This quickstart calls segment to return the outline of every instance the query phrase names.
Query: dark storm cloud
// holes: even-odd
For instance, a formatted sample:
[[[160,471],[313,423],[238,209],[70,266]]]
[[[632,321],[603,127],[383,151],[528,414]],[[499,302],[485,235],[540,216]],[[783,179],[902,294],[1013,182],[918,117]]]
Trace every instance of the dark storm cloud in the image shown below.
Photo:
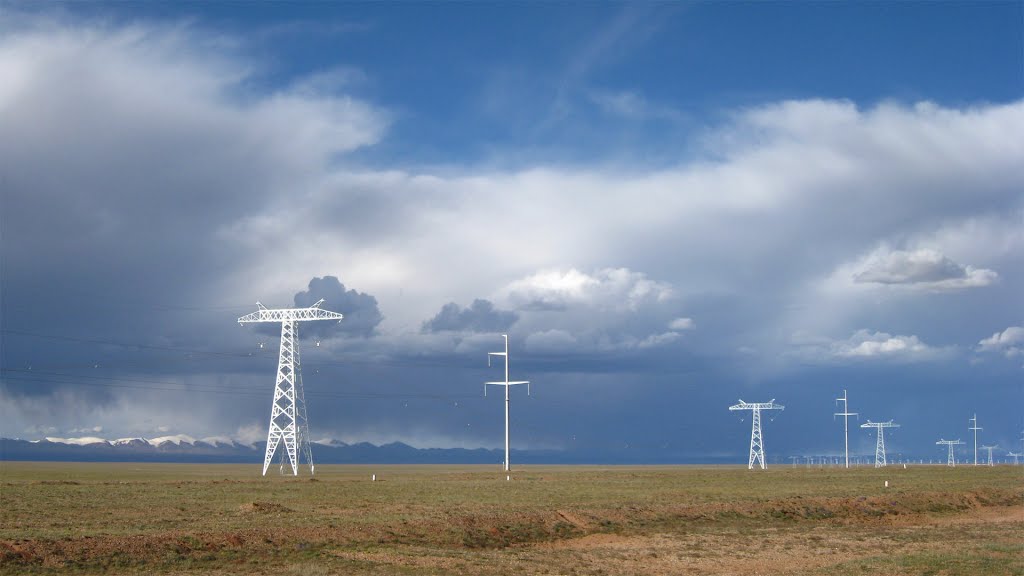
[[[320,306],[324,309],[342,313],[345,318],[339,322],[313,322],[303,328],[301,334],[326,338],[338,334],[356,336],[367,338],[373,336],[383,317],[379,309],[377,300],[374,296],[351,289],[347,290],[336,276],[314,277],[309,283],[307,290],[297,293],[294,298],[295,307],[310,307],[322,298],[325,302]]]
[[[518,320],[518,316],[515,312],[496,309],[491,301],[484,299],[475,299],[469,307],[463,308],[453,302],[447,304],[431,319],[423,323],[422,331],[433,333],[444,331],[494,332],[506,331]]]

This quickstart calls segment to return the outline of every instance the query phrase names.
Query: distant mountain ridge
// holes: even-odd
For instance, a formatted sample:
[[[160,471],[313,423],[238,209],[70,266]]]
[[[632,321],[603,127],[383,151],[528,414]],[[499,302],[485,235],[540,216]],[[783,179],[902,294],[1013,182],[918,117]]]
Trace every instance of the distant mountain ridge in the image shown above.
[[[107,440],[98,437],[66,438],[51,437],[41,440],[31,440],[0,438],[0,461],[133,462],[204,463],[246,463],[262,465],[266,443],[243,444],[221,437],[197,439],[184,434],[154,438],[126,438]],[[352,444],[328,439],[312,442],[313,461],[318,464],[491,464],[500,465],[505,458],[502,449],[418,448],[399,442],[377,445],[364,442]],[[734,463],[735,458],[726,459],[721,457],[699,459],[674,452],[654,453],[631,450],[598,451],[514,450],[511,454],[512,462],[524,464],[707,464]]]
[[[247,445],[219,438],[196,439],[185,435],[151,438],[126,438],[111,440],[96,437],[68,438],[49,437],[42,440],[31,440],[0,438],[0,460],[7,461],[161,462],[230,463],[262,463],[266,442]],[[452,448],[419,449],[400,442],[391,443],[378,446],[366,442],[350,444],[334,440],[326,440],[312,443],[313,458],[316,463],[465,463],[469,464],[498,463],[503,462],[503,452],[499,450]],[[544,452],[557,453],[553,451],[527,452],[535,456]]]
[[[266,442],[243,444],[225,437],[211,437],[198,440],[185,434],[155,438],[124,438],[110,441],[95,437],[73,438],[49,438],[42,440],[27,440],[0,438],[0,461],[141,462],[241,463],[262,465]],[[318,464],[500,464],[505,460],[505,450],[478,448],[418,448],[398,442],[378,446],[367,442],[348,444],[337,440],[325,439],[312,442],[313,461]],[[512,450],[512,462],[524,464],[737,464],[737,455],[719,454],[702,456],[666,450],[642,451],[627,447],[614,449],[572,450]]]

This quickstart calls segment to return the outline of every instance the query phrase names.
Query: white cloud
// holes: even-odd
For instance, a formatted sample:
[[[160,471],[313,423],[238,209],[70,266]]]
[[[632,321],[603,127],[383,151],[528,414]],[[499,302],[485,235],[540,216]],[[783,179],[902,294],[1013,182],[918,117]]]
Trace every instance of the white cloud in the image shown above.
[[[575,269],[543,271],[513,282],[503,290],[503,296],[511,303],[522,308],[537,308],[541,309],[560,308],[576,304],[586,305],[603,310],[634,310],[648,302],[662,302],[672,297],[672,288],[667,284],[650,280],[645,274],[622,268],[606,268],[589,275]]]
[[[996,332],[992,336],[979,341],[977,348],[978,352],[991,353],[1001,353],[1009,358],[1024,355],[1024,327],[1016,326],[1011,326],[1000,332]]]
[[[669,323],[669,328],[672,330],[679,331],[692,330],[696,329],[696,323],[691,318],[685,317],[681,317],[673,320]]]
[[[666,345],[679,338],[678,330],[693,329],[692,319],[677,317],[671,321],[678,303],[671,285],[648,278],[646,274],[623,268],[605,268],[587,274],[576,269],[542,271],[514,281],[499,292],[499,297],[521,312],[518,327],[529,332],[526,342],[529,351],[540,354],[559,354],[642,350]],[[671,331],[663,331],[667,324]]]
[[[807,359],[822,361],[861,361],[889,360],[903,362],[914,362],[938,359],[948,354],[951,350],[929,346],[914,335],[894,335],[887,333],[861,329],[853,333],[849,338],[841,340],[796,338],[797,356]]]
[[[960,265],[936,250],[920,249],[909,251],[891,250],[884,246],[865,256],[856,266],[852,276],[854,282],[904,286],[933,291],[948,291],[987,286],[996,281],[998,275],[995,271]]]

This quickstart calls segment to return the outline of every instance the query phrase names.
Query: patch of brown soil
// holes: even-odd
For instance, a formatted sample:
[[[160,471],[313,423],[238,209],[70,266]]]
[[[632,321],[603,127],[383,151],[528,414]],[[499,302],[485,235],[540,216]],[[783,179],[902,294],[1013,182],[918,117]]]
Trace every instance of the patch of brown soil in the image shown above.
[[[282,505],[269,502],[257,502],[246,503],[239,506],[239,510],[246,513],[258,513],[262,514],[277,513],[288,513],[293,512],[293,510]]]

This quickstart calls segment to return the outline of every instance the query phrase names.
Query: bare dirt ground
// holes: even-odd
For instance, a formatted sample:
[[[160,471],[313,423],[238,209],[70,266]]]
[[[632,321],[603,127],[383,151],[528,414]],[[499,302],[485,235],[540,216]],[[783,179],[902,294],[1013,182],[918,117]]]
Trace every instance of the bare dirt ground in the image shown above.
[[[548,467],[523,469],[511,483],[484,467],[391,467],[378,474],[386,481],[369,482],[367,468],[329,467],[315,479],[254,478],[250,469],[241,467],[72,465],[2,463],[0,478],[0,574],[106,573],[317,574],[716,574],[919,574],[1024,575],[1024,467],[957,471],[926,467],[911,471],[830,471],[794,469],[759,473],[737,468],[610,468]],[[892,489],[880,488],[889,477],[894,479]]]

